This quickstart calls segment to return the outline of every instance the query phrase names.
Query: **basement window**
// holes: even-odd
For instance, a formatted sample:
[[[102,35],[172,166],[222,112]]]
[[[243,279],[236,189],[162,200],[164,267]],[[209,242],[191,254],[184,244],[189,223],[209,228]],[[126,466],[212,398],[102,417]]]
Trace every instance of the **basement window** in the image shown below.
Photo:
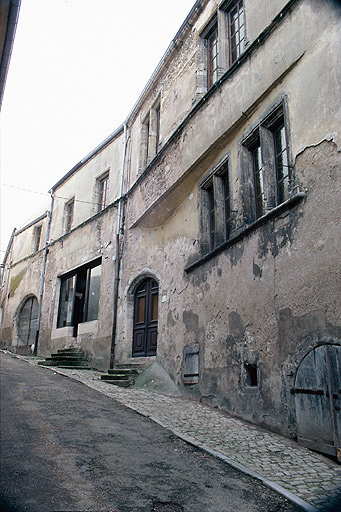
[[[250,387],[257,387],[258,385],[258,375],[257,364],[255,363],[246,363],[245,362],[244,367],[246,371],[246,385]]]

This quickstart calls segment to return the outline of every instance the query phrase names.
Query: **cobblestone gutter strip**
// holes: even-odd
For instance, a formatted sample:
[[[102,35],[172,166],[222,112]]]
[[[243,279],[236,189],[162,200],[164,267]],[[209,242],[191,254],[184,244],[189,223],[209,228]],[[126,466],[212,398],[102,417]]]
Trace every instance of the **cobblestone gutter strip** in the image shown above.
[[[308,512],[316,512],[321,505],[326,506],[341,489],[341,468],[337,463],[298,445],[292,441],[229,416],[205,405],[183,398],[170,397],[154,392],[130,388],[120,388],[100,381],[101,372],[89,370],[85,371],[62,369],[54,367],[45,367],[55,372],[72,378],[100,392],[173,432],[176,436],[224,461],[247,474],[259,480]],[[19,356],[33,364],[37,364],[37,360]]]

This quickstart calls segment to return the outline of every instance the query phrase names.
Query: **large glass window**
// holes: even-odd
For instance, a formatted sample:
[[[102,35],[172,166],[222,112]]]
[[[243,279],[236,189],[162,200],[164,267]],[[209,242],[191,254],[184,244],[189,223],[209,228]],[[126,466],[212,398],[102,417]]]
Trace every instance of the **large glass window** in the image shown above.
[[[61,282],[59,306],[57,325],[58,328],[69,326],[74,326],[74,336],[76,336],[79,323],[95,320],[98,318],[99,301],[100,293],[101,269],[101,260],[97,260],[90,264],[79,268],[73,272],[61,277]]]

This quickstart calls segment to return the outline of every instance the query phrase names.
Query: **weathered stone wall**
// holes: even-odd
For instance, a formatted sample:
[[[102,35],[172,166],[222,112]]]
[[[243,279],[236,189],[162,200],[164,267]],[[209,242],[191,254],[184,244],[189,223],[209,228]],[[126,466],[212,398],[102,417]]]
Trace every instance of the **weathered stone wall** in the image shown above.
[[[130,196],[127,208],[125,250],[122,264],[120,296],[125,298],[119,305],[117,359],[124,360],[132,355],[133,293],[135,284],[143,275],[155,277],[160,287],[158,348],[157,359],[184,390],[243,418],[295,437],[295,411],[292,390],[297,366],[307,352],[319,343],[340,341],[340,271],[337,256],[340,252],[340,243],[335,234],[339,221],[340,187],[340,155],[338,146],[340,123],[340,67],[336,64],[341,56],[336,49],[339,38],[339,12],[332,2],[321,4],[300,1],[257,50],[213,93],[150,167]],[[198,187],[201,181],[222,159],[227,158],[232,176],[233,208],[241,209],[240,143],[281,100],[285,103],[288,125],[291,160],[296,183],[297,199],[277,213],[258,223],[237,240],[188,271],[184,270],[200,257],[200,233]],[[183,347],[199,343],[199,383],[191,386],[183,385]],[[258,383],[250,385],[247,365],[255,365]],[[267,12],[270,21],[276,13],[272,5]],[[332,62],[330,77],[321,84],[320,77],[329,73]]]
[[[264,35],[264,31],[288,2],[282,0],[257,2],[245,0],[246,32],[246,57],[206,94],[204,90],[198,92],[198,64],[202,50],[199,37],[221,3],[216,0],[205,0],[186,26],[128,120],[124,188],[127,193],[120,235],[121,260],[115,352],[116,363],[130,360],[132,352],[135,289],[144,277],[151,277],[159,283],[159,306],[157,360],[188,395],[218,406],[242,418],[294,437],[296,433],[294,398],[291,393],[298,365],[307,352],[319,344],[341,342],[340,295],[340,238],[335,236],[340,226],[340,100],[341,95],[340,8],[334,1],[298,0]],[[113,320],[117,203],[96,215],[98,177],[110,169],[109,203],[118,199],[124,140],[122,131],[108,145],[104,146],[56,188],[52,219],[51,240],[47,261],[38,353],[45,356],[72,345],[86,350],[94,367],[108,369]],[[243,140],[258,130],[262,121],[280,105],[285,119],[292,187],[288,201],[258,220],[248,218],[245,211],[245,170],[243,166]],[[98,320],[80,323],[76,339],[70,327],[56,328],[61,276],[99,257],[103,258]],[[223,161],[228,163],[233,221],[232,240],[203,255],[202,183]],[[15,239],[12,267],[1,296],[3,310],[2,335],[5,345],[15,344],[15,319],[24,298],[30,294],[39,295],[42,263],[42,251],[19,262],[30,250],[19,248]],[[158,155],[142,167],[143,122],[154,108],[151,124],[159,101],[161,109]],[[184,351],[187,347],[199,352],[199,374],[190,384],[184,380]],[[63,235],[64,204],[72,197],[76,198],[72,232]]]

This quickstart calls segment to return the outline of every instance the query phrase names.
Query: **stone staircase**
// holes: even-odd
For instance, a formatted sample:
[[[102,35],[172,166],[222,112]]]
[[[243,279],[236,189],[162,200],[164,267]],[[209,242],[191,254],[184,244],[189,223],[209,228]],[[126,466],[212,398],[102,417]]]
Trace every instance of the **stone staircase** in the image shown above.
[[[73,369],[86,370],[90,369],[87,362],[87,358],[85,354],[82,350],[76,348],[70,347],[72,348],[58,350],[57,353],[51,354],[51,357],[48,357],[43,361],[38,362],[39,365],[47,366],[51,366],[63,368]]]
[[[135,382],[135,378],[145,369],[145,365],[138,363],[123,363],[121,364],[117,364],[114,369],[108,370],[108,373],[101,375],[101,380],[108,383],[118,386],[123,387],[128,387],[133,386]]]

